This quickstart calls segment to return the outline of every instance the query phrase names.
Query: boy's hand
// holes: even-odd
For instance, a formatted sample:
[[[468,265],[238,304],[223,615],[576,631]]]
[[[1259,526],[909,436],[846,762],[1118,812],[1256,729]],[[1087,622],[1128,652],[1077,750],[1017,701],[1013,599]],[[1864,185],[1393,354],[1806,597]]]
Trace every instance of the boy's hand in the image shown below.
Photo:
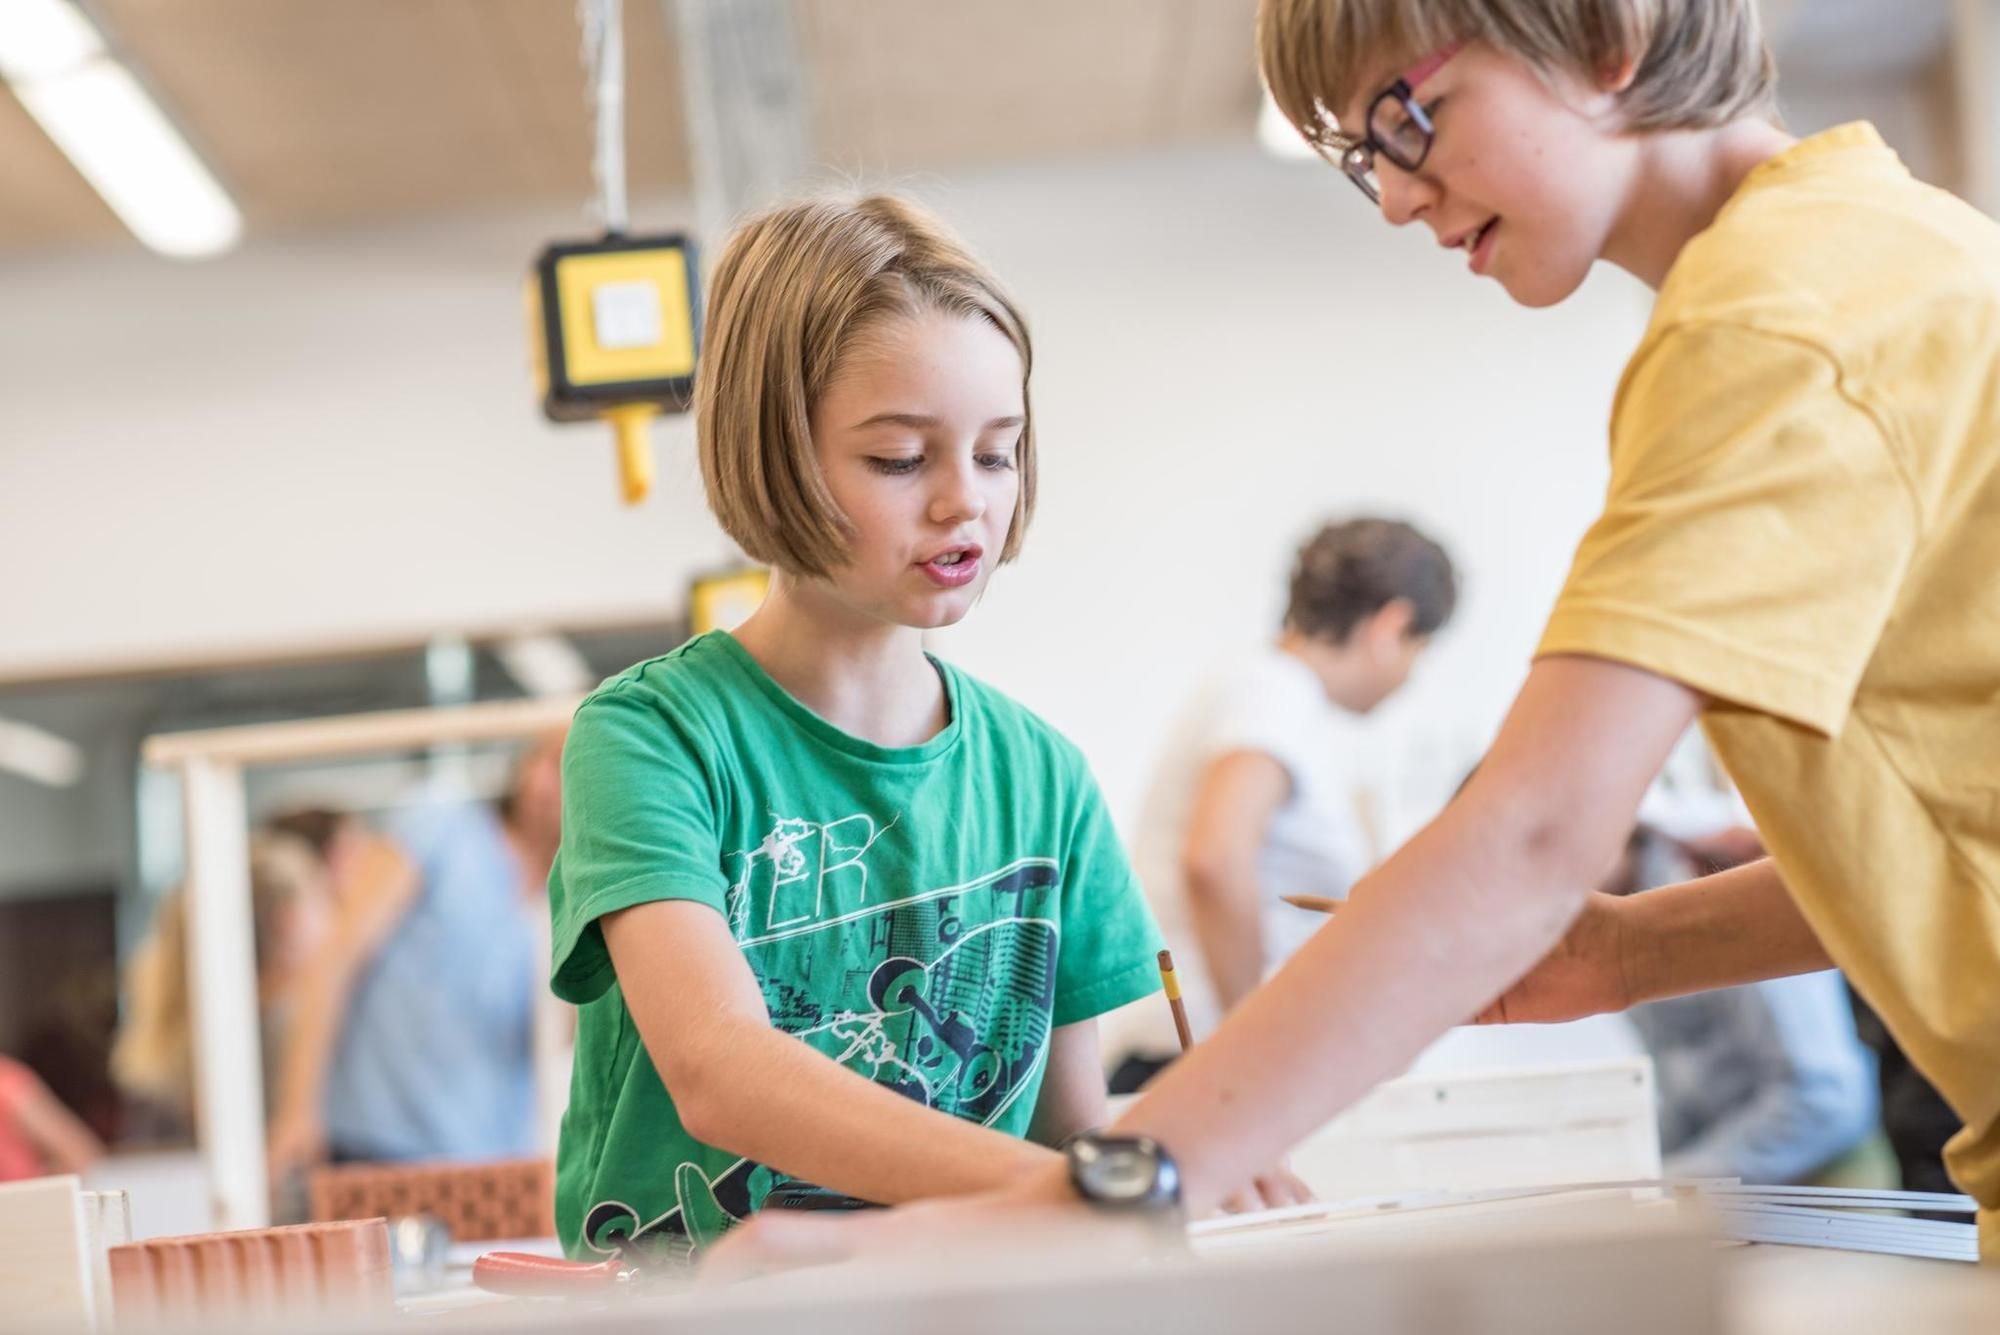
[[[1475,1018],[1474,1023],[1554,1023],[1625,1009],[1632,1001],[1624,966],[1623,900],[1594,892],[1558,944],[1535,966]],[[1308,895],[1285,895],[1283,901],[1305,910],[1334,916],[1343,907],[1343,901]]]
[[[1622,899],[1593,892],[1563,937],[1547,955],[1475,1018],[1477,1023],[1554,1023],[1627,1008],[1631,999],[1623,962]]]

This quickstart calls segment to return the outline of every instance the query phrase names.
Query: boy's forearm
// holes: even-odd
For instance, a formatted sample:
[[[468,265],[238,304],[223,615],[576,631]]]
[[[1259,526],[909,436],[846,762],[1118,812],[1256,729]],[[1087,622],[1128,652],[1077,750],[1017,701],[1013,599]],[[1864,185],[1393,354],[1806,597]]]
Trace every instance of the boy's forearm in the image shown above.
[[[1057,1162],[1051,1150],[928,1107],[847,1069],[780,1030],[748,1022],[726,1022],[715,1035],[715,1078],[693,1082],[708,1086],[702,1091],[669,1087],[689,1133],[703,1141],[826,1189],[881,1204],[977,1192],[1006,1185],[1025,1173]]]
[[[1231,1014],[1215,1035],[1169,1068],[1119,1126],[1155,1135],[1180,1158],[1190,1209],[1202,1210],[1281,1155],[1380,1080],[1401,1072],[1430,1041],[1489,1006],[1554,947],[1627,835],[1641,794],[1699,705],[1691,691],[1664,678],[1601,660],[1555,656],[1537,661],[1480,770],[1447,810],[1356,887],[1345,909]]]
[[[1772,861],[1765,859],[1701,879],[1642,893],[1623,906],[1622,961],[1630,1002],[1635,1003],[1833,967],[1833,962],[1800,912]]]
[[[1166,1071],[1117,1127],[1153,1135],[1180,1157],[1190,1209],[1203,1212],[1376,1083],[1401,1071],[1433,1038],[1477,1013],[1551,948],[1582,901],[1583,884],[1560,889],[1550,868],[1534,855],[1499,856],[1461,822],[1426,830],[1357,887],[1340,917],[1312,937],[1273,978],[1249,995],[1214,1035]],[[1237,1106],[1252,1098],[1260,1103],[1248,1118]]]

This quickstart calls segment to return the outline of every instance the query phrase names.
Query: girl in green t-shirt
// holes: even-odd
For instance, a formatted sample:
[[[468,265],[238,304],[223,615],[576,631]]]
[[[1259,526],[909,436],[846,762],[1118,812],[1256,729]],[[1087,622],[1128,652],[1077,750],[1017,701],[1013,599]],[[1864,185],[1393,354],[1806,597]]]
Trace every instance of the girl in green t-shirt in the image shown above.
[[[1037,459],[1027,392],[1031,349],[1023,320],[990,273],[939,225],[902,200],[794,203],[749,222],[731,238],[716,269],[695,404],[704,487],[721,526],[773,575],[766,601],[735,633],[713,632],[608,681],[581,706],[566,745],[564,839],[551,876],[555,991],[581,1006],[572,1092],[558,1154],[558,1233],[572,1254],[687,1255],[766,1204],[843,1196],[887,1204],[999,1186],[1056,1159],[1048,1146],[1107,1119],[1094,1017],[1157,989],[1156,932],[1081,753],[1023,707],[924,652],[921,633],[964,618],[997,566],[1017,554],[1033,507]]]

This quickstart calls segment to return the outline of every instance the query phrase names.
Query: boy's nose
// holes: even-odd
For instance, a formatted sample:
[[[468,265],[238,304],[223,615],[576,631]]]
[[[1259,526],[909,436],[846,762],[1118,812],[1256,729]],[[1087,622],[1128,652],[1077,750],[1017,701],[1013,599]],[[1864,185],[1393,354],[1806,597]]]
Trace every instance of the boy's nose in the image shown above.
[[[1402,226],[1418,218],[1435,204],[1439,193],[1435,185],[1423,174],[1407,172],[1391,163],[1378,159],[1376,170],[1377,183],[1380,194],[1380,208],[1385,220],[1396,226]]]

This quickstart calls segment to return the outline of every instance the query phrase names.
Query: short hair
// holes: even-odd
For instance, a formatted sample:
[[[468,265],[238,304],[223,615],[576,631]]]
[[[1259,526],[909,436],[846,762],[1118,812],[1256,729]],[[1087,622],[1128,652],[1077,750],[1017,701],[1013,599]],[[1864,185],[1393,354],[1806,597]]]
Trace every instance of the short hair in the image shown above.
[[[1405,522],[1382,518],[1364,517],[1325,525],[1299,548],[1291,577],[1286,625],[1313,638],[1344,643],[1357,625],[1393,601],[1403,598],[1413,607],[1410,635],[1430,636],[1449,621],[1455,609],[1457,594],[1455,569],[1443,547]]]
[[[1752,114],[1774,115],[1776,70],[1764,40],[1756,0],[1260,0],[1256,31],[1261,71],[1277,106],[1310,142],[1323,147],[1337,111],[1371,90],[1358,87],[1371,62],[1386,58],[1415,60],[1454,41],[1480,41],[1518,58],[1545,74],[1561,69],[1588,74],[1634,61],[1635,77],[1619,98],[1625,128],[1637,131],[1714,127]]]
[[[327,860],[336,836],[358,819],[351,813],[320,806],[302,806],[280,812],[264,821],[264,827],[274,835],[285,836],[301,841],[322,861]]]
[[[827,489],[811,439],[810,413],[857,341],[887,319],[930,311],[986,320],[1010,341],[1021,358],[1024,421],[1016,453],[1019,487],[1002,563],[1017,556],[1034,506],[1036,472],[1031,410],[1026,406],[1032,348],[1024,319],[995,277],[941,222],[905,199],[877,194],[857,199],[819,198],[779,206],[748,220],[731,235],[715,267],[694,400],[700,466],[709,506],[723,528],[751,558],[805,575],[825,577],[846,560],[853,529]]]

